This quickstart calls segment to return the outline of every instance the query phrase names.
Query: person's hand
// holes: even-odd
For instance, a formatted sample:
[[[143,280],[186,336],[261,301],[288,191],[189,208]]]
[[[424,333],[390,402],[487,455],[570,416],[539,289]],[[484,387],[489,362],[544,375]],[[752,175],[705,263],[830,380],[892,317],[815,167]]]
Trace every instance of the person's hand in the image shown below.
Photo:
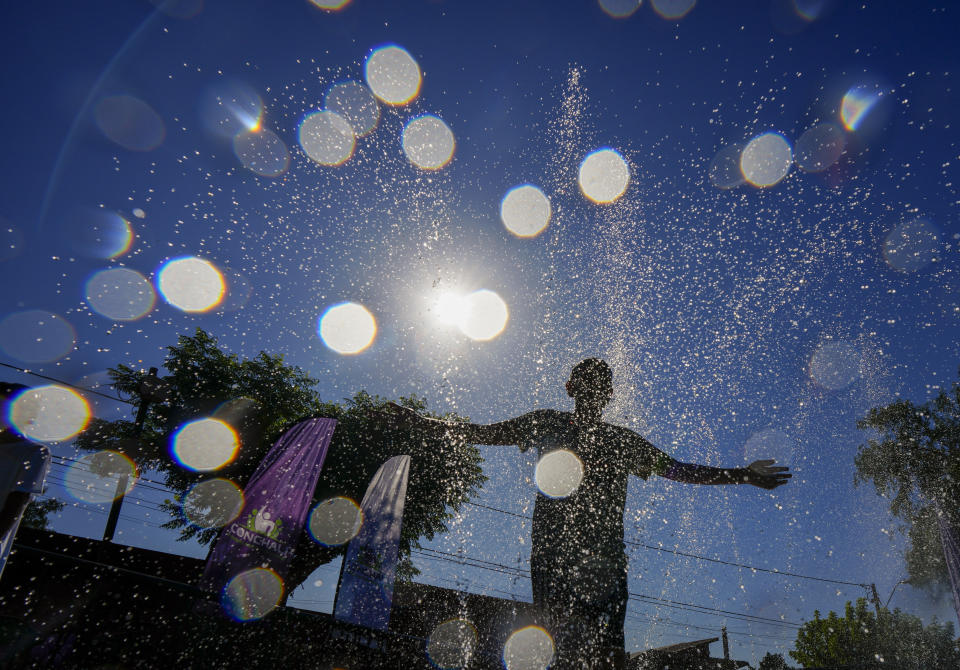
[[[747,482],[756,486],[766,489],[773,489],[786,483],[793,476],[788,472],[790,468],[783,466],[774,466],[775,459],[764,459],[755,461],[746,467],[747,473]]]

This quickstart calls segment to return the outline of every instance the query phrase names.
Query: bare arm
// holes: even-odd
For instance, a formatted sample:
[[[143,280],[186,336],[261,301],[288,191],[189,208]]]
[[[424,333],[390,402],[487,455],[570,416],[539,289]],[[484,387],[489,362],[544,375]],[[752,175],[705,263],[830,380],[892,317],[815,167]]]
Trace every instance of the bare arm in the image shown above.
[[[479,424],[455,422],[448,422],[423,416],[414,411],[393,403],[388,403],[389,410],[395,419],[403,426],[437,436],[444,436],[473,444],[500,445],[516,445],[527,439],[536,423],[535,413],[530,413],[508,420],[491,424]]]
[[[674,459],[654,446],[639,435],[633,434],[642,442],[641,453],[652,454],[652,473],[678,482],[715,485],[726,484],[750,484],[769,490],[785,484],[792,475],[788,472],[788,467],[774,466],[774,460],[758,460],[743,468],[720,468],[692,463],[685,463]]]

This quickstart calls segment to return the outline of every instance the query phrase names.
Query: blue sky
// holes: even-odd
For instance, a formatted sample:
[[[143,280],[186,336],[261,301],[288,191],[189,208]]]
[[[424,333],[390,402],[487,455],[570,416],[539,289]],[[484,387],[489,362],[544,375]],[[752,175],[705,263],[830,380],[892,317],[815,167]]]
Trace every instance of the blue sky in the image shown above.
[[[112,364],[157,365],[175,338],[202,326],[237,354],[281,353],[319,379],[322,396],[336,400],[361,388],[388,396],[418,392],[436,408],[491,422],[537,407],[567,408],[563,376],[582,356],[603,355],[614,366],[616,395],[608,420],[632,427],[681,460],[736,465],[771,451],[796,471],[792,484],[776,491],[684,486],[662,480],[632,481],[625,526],[628,540],[760,567],[877,585],[884,600],[903,573],[900,539],[881,499],[852,483],[858,419],[869,407],[901,396],[921,400],[956,378],[960,282],[957,275],[955,53],[938,46],[951,43],[958,21],[952,6],[833,3],[699,3],[681,19],[664,19],[648,1],[627,18],[612,17],[596,2],[537,3],[371,2],[355,0],[336,13],[297,3],[207,1],[199,12],[161,13],[145,1],[15,6],[3,28],[6,145],[0,161],[5,188],[0,213],[17,249],[0,260],[10,287],[0,299],[0,342],[5,362],[89,386]],[[632,546],[631,592],[797,622],[864,594],[861,589],[768,575]],[[406,49],[424,74],[418,96],[407,105],[378,104],[380,121],[342,165],[319,165],[300,147],[298,127],[338,81],[362,81],[370,52],[389,43]],[[223,304],[203,313],[185,313],[160,296],[143,317],[118,322],[99,312],[88,282],[97,271],[123,267],[157,284],[161,265],[182,255],[208,259],[228,280]],[[469,508],[434,548],[521,568],[529,555],[529,521],[483,508]],[[270,177],[250,171],[209,109],[216,96],[262,101],[262,128],[274,132],[291,154],[287,170]],[[724,618],[632,601],[627,646],[636,649],[714,635]],[[483,447],[489,481],[477,503],[522,515],[532,512],[534,462],[510,448]],[[441,294],[494,291],[510,309],[504,330],[490,341],[474,341],[437,319]],[[331,304],[359,302],[373,314],[379,328],[371,346],[357,355],[338,355],[318,337],[318,320]],[[773,131],[794,154],[782,180],[761,188],[718,159]],[[453,159],[438,170],[411,165],[401,145],[405,124],[426,113],[443,119],[456,141]],[[600,205],[584,197],[576,179],[583,158],[603,147],[615,148],[630,168],[629,184],[616,202]],[[529,586],[522,578],[420,558],[425,581],[529,599]],[[501,223],[500,203],[510,189],[529,182],[549,197],[553,217],[534,238],[516,238]],[[790,646],[790,630],[729,619],[734,656],[749,659]],[[120,535],[145,546],[187,551],[132,510]],[[122,215],[135,234],[130,248],[112,257],[96,234],[108,214]],[[952,616],[948,605],[901,586],[893,603],[921,615]],[[64,532],[96,534],[104,516],[73,509],[56,524]],[[843,116],[842,102],[850,90],[876,102],[858,117]],[[836,157],[806,132],[824,127],[844,151]],[[328,598],[333,569],[325,587],[295,596],[315,602]],[[763,167],[776,170],[777,159],[755,146]],[[122,411],[98,400],[94,410],[108,418]],[[154,501],[164,493],[141,487],[137,494]],[[806,163],[810,145],[825,165]]]

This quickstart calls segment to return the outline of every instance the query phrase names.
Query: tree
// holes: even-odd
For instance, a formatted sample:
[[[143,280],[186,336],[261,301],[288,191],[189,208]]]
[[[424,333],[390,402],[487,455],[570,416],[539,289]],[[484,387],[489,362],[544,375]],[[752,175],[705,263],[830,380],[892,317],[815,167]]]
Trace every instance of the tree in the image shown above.
[[[180,336],[176,345],[170,346],[163,366],[169,372],[166,402],[148,405],[140,432],[133,420],[93,421],[76,443],[84,450],[112,449],[126,453],[141,467],[159,470],[176,495],[164,505],[174,516],[165,526],[179,530],[179,540],[194,538],[207,545],[219,534],[219,528],[201,528],[188,521],[179,509],[185,494],[195,483],[211,477],[228,477],[242,488],[276,439],[296,421],[317,416],[336,418],[338,422],[314,497],[315,503],[337,495],[360,501],[375,470],[387,459],[398,454],[411,454],[411,466],[401,539],[401,576],[409,576],[413,570],[408,554],[423,540],[443,531],[452,515],[487,479],[482,473],[480,452],[473,446],[410,434],[369,418],[387,401],[362,391],[338,404],[322,401],[313,387],[318,383],[299,368],[285,364],[282,357],[263,352],[249,360],[222,351],[216,339],[199,328],[193,336]],[[175,431],[187,421],[221,413],[232,409],[231,422],[241,436],[241,447],[234,461],[214,473],[195,472],[180,466],[170,455],[168,446]],[[345,546],[324,547],[303,533],[287,578],[287,593],[304,581],[315,568],[345,551]],[[146,374],[123,364],[109,370],[114,388],[130,397],[136,414],[142,403],[137,391]],[[425,412],[426,401],[412,397],[398,399],[399,404]],[[455,415],[443,415],[445,420],[463,420]],[[238,405],[236,399],[249,399]]]
[[[758,670],[792,670],[794,669],[788,666],[782,654],[767,653],[761,660],[758,667]]]
[[[48,515],[51,513],[56,513],[62,510],[65,506],[64,502],[52,498],[41,500],[32,500],[25,510],[21,520],[21,525],[27,527],[42,530],[46,529],[49,524]]]
[[[905,523],[910,541],[906,556],[909,584],[936,590],[949,584],[945,558],[939,536],[937,514],[943,514],[945,522],[960,527],[960,383],[954,383],[949,391],[943,390],[932,400],[918,405],[906,400],[899,400],[886,406],[873,408],[857,425],[861,429],[875,431],[875,435],[860,447],[855,461],[857,470],[856,483],[872,481],[878,494],[890,498],[890,512]]]
[[[826,619],[821,619],[819,611],[814,611],[814,619],[805,623],[798,632],[795,649],[788,654],[805,667],[838,666],[880,662],[884,668],[892,670],[925,670],[931,668],[949,668],[960,667],[960,645],[953,638],[953,624],[939,624],[935,619],[926,628],[919,618],[899,611],[881,610],[879,620],[867,607],[867,599],[859,598],[855,606],[848,600],[843,618],[831,611]]]

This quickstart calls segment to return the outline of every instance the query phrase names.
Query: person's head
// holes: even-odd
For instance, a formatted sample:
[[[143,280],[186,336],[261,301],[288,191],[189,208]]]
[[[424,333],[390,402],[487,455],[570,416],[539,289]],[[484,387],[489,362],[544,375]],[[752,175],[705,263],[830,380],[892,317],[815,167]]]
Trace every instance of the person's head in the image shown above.
[[[573,367],[570,378],[566,384],[566,389],[569,396],[579,403],[585,403],[603,408],[613,397],[613,381],[612,370],[606,362],[597,358],[589,358],[582,361]]]

